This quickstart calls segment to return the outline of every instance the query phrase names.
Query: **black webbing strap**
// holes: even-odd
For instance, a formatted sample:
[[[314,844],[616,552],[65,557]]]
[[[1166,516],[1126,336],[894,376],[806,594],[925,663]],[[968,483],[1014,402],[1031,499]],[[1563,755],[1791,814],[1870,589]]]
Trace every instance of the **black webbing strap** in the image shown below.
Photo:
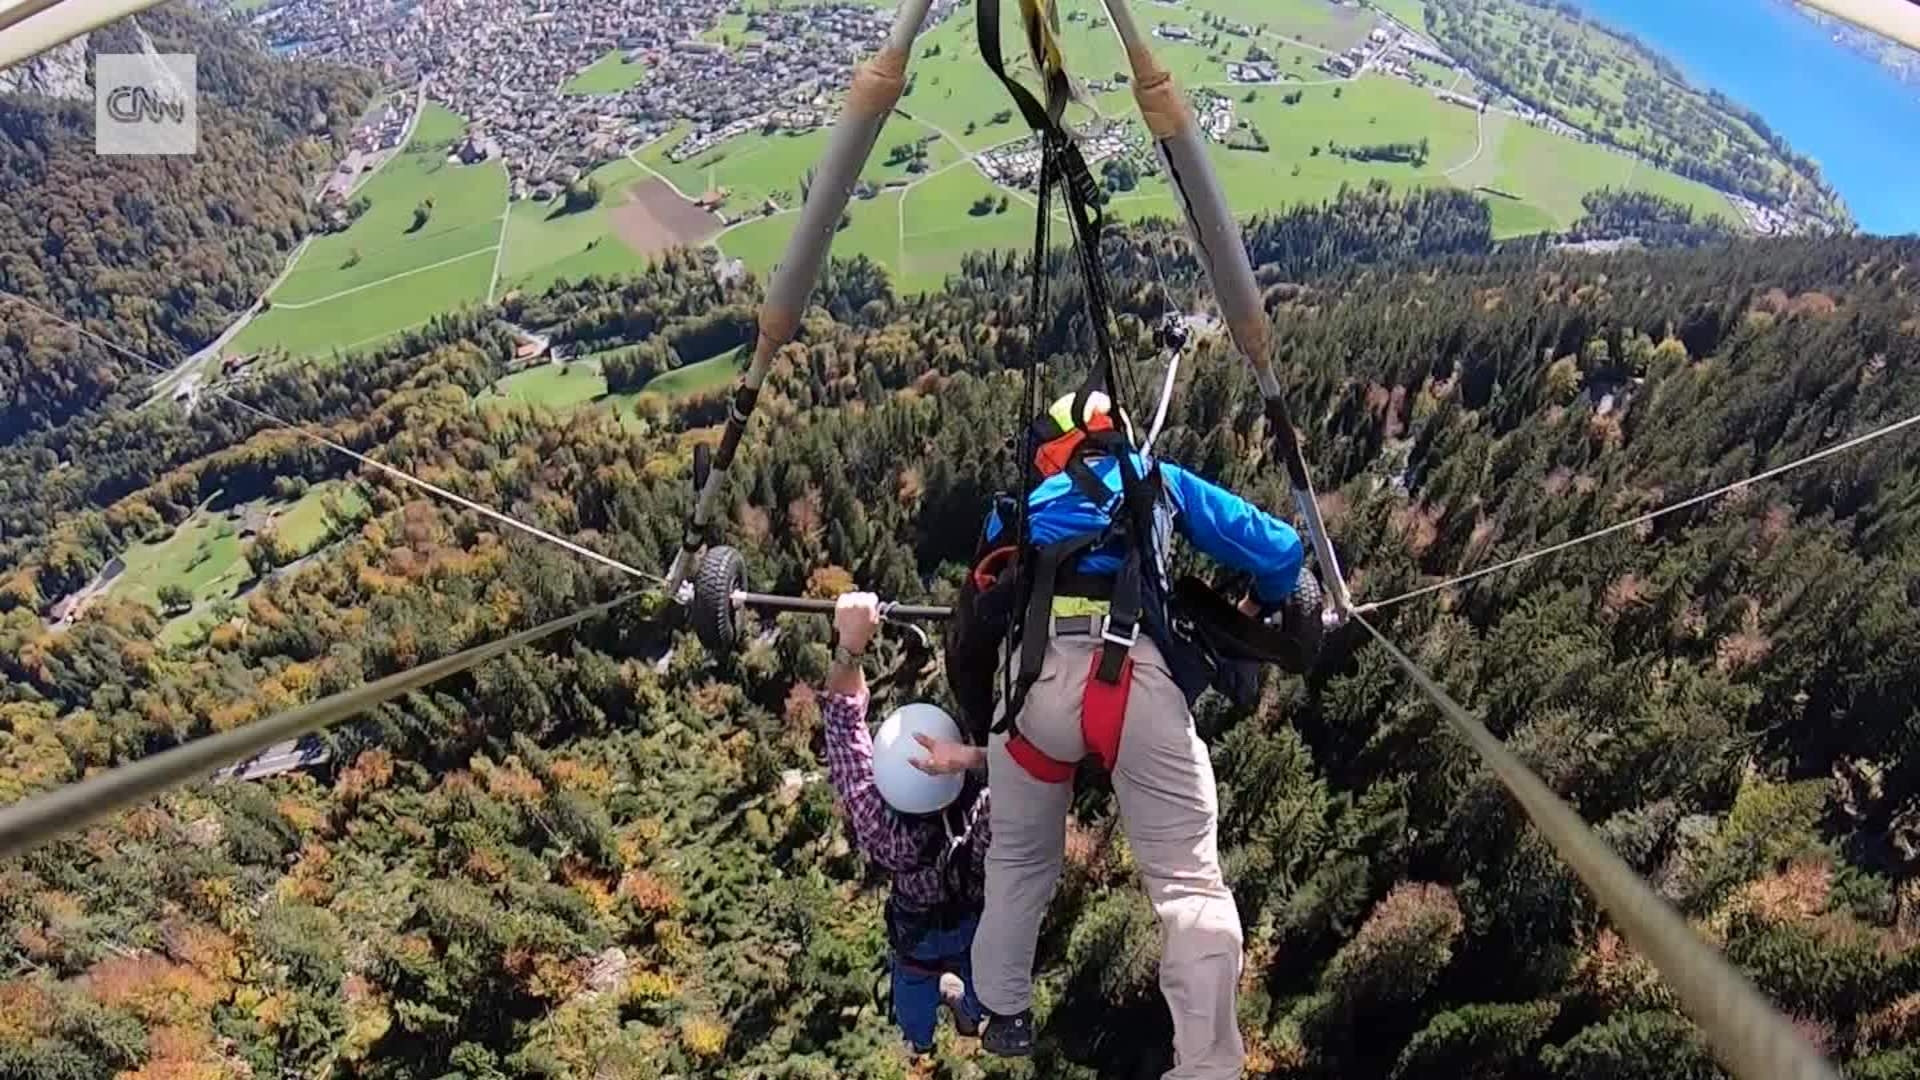
[[[1095,475],[1085,459],[1084,453],[1075,453],[1068,460],[1063,470],[1080,493],[1092,504],[1104,512],[1110,513],[1116,494]]]
[[[1060,568],[1070,559],[1093,547],[1104,539],[1103,534],[1089,533],[1040,548],[1033,556],[1027,601],[1019,632],[1019,665],[1016,680],[994,731],[1013,733],[1015,718],[1029,689],[1038,680],[1044,665],[1047,643],[1050,636],[1052,606]]]
[[[1085,440],[1085,451],[1102,453],[1116,461],[1121,477],[1121,496],[1129,529],[1143,544],[1151,543],[1158,482],[1157,469],[1151,476],[1142,476],[1136,469],[1136,450],[1124,434],[1116,430],[1094,433]]]
[[[1027,35],[1046,87],[1045,103],[1007,73],[1001,47],[1000,0],[978,0],[977,39],[982,58],[1009,93],[1042,146],[1032,288],[1034,328],[1029,357],[1029,398],[1034,397],[1034,371],[1044,327],[1049,225],[1054,187],[1061,185],[1094,339],[1093,365],[1072,401],[1073,424],[1092,440],[1097,433],[1086,432],[1087,403],[1093,392],[1105,392],[1114,418],[1122,416],[1110,329],[1111,303],[1099,249],[1104,226],[1102,194],[1073,135],[1061,123],[1071,88],[1038,0],[1024,3]],[[1033,551],[1027,503],[1035,486],[1031,443],[1025,448],[1019,542],[1029,559],[1026,602],[1014,631],[1020,644],[1020,667],[1010,686],[1003,681],[1003,711],[995,731],[1009,731],[1044,662],[1056,580],[1065,561],[1118,535],[1126,538],[1127,553],[1110,598],[1110,623],[1096,677],[1111,684],[1118,681],[1141,621],[1142,574],[1159,570],[1145,567],[1144,547],[1152,543],[1152,497],[1134,466],[1131,442],[1117,432],[1102,432],[1096,440],[1076,449],[1068,464],[1070,477],[1081,494],[1109,513],[1109,529]],[[1082,457],[1096,446],[1115,457],[1122,469],[1124,517],[1112,516],[1110,490],[1094,476]],[[1028,400],[1029,416],[1037,409],[1037,402]]]
[[[1037,415],[1045,359],[1038,346],[1045,330],[1049,277],[1046,270],[1051,214],[1042,211],[1036,215],[1032,281],[1030,287],[1030,329],[1024,393],[1026,416]],[[1032,592],[1035,570],[1030,557],[1032,550],[1030,497],[1039,481],[1033,450],[1036,444],[1030,436],[1017,449],[1022,461],[1015,534],[1019,554],[1020,587]],[[1002,718],[991,730],[1013,732],[1013,722],[1033,681],[1022,682],[1004,661],[998,665],[1001,675]],[[1016,605],[1008,632],[1008,642],[1024,642],[1027,624],[1024,606]],[[1040,179],[1040,205],[1044,207],[1050,204],[1052,176],[1044,167]],[[994,35],[996,59],[998,37]],[[994,7],[997,20],[997,0]]]
[[[1141,601],[1141,583],[1143,560],[1138,544],[1129,543],[1128,552],[1116,576],[1107,624],[1102,634],[1100,661],[1092,677],[1110,685],[1119,683],[1125,670],[1125,663],[1133,644],[1137,641],[1142,620]]]
[[[1094,391],[1106,392],[1115,401],[1113,346],[1109,329],[1111,304],[1099,253],[1104,226],[1102,194],[1074,137],[1060,122],[1070,96],[1064,71],[1041,71],[1049,92],[1045,103],[1007,73],[1001,47],[1000,0],[978,0],[977,43],[986,65],[1005,87],[1041,143],[1038,214],[1043,224],[1050,216],[1052,191],[1056,182],[1065,181],[1063,194],[1087,297],[1088,313],[1095,340],[1095,360],[1091,373],[1076,395],[1073,413],[1078,424],[1084,415],[1087,397]],[[1036,244],[1034,270],[1036,277],[1045,275],[1045,241]],[[1035,39],[1040,30],[1028,27],[1029,39]],[[1037,10],[1030,18],[1045,19]],[[1035,40],[1036,54],[1043,47]]]
[[[1031,129],[1039,133],[1057,129],[1066,103],[1065,95],[1056,95],[1051,108],[1045,106],[1028,90],[1007,74],[1001,48],[1000,0],[979,0],[977,7],[977,43],[983,60],[1010,93]]]
[[[1149,564],[1149,551],[1154,544],[1154,511],[1157,498],[1158,471],[1144,477],[1137,472],[1132,444],[1120,431],[1108,431],[1089,435],[1082,448],[1082,453],[1099,452],[1114,460],[1119,471],[1121,505],[1109,533],[1122,538],[1128,552],[1115,579],[1101,661],[1095,676],[1110,684],[1119,681],[1128,650],[1137,638],[1142,619],[1142,592],[1148,574],[1156,574],[1155,587],[1159,588],[1157,557]]]

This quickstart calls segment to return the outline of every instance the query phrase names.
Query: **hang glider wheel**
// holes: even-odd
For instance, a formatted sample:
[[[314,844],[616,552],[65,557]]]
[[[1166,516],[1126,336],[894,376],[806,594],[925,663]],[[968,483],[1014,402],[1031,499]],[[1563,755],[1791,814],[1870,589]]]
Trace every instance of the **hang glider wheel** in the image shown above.
[[[711,655],[718,657],[733,653],[738,639],[734,594],[745,589],[746,573],[743,555],[732,546],[714,545],[705,549],[696,572],[690,615],[696,637]]]
[[[1311,568],[1302,565],[1295,591],[1282,609],[1282,629],[1299,642],[1304,657],[1317,658],[1323,648],[1326,627],[1323,615],[1323,588]]]

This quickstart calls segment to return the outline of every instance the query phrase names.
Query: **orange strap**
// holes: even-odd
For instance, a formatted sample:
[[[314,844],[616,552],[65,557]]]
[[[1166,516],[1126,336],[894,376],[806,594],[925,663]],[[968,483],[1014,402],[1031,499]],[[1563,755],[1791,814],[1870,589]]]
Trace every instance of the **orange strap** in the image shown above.
[[[1004,545],[990,551],[978,561],[972,571],[973,583],[977,591],[984,592],[991,588],[995,581],[1006,568],[1012,564],[1018,553],[1018,547],[1014,545]]]

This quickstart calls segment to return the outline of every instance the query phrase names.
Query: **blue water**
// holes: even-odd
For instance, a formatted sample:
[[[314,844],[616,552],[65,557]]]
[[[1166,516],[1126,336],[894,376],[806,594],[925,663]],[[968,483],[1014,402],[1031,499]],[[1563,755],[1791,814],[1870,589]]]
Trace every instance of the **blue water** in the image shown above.
[[[1717,89],[1758,113],[1795,150],[1816,160],[1863,230],[1879,233],[1920,233],[1920,86],[1905,85],[1878,64],[1832,41],[1824,28],[1773,0],[1575,0],[1585,12],[1608,25],[1629,32],[1676,63],[1695,85]]]

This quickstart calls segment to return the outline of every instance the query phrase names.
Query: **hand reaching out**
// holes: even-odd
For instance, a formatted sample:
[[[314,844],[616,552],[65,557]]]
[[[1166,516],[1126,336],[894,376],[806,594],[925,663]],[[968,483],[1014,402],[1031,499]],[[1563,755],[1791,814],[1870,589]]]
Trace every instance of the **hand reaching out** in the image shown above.
[[[927,752],[926,756],[909,759],[912,765],[924,773],[935,776],[961,773],[984,765],[985,755],[983,749],[963,743],[938,739],[919,732],[913,737]]]

